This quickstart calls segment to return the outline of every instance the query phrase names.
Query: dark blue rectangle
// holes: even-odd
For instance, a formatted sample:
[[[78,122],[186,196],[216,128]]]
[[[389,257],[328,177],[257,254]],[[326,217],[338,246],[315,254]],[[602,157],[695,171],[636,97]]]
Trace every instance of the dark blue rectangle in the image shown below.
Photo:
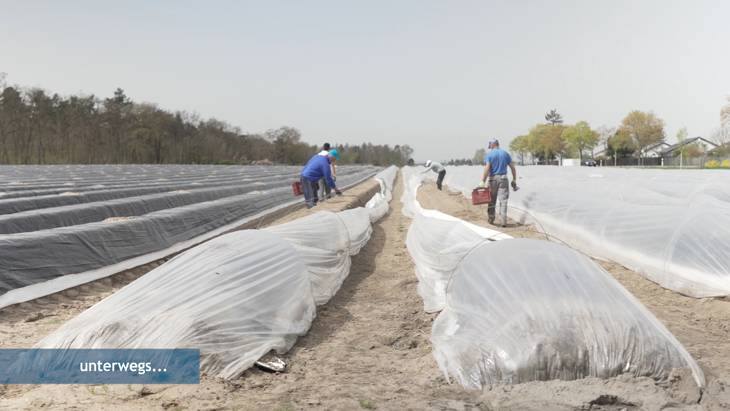
[[[198,384],[200,380],[200,351],[196,349],[0,349],[0,384]]]

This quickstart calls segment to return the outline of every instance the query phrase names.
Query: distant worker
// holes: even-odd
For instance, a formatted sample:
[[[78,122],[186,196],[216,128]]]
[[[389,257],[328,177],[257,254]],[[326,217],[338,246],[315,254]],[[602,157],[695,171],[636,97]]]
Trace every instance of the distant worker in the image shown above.
[[[333,180],[336,182],[336,172],[335,157],[329,155],[333,151],[339,158],[339,154],[336,149],[334,150],[330,150],[330,143],[324,143],[323,150],[319,152],[319,156],[323,156],[328,158],[330,162],[331,171]],[[318,183],[318,198],[322,201],[324,201],[331,198],[331,190],[323,177]]]
[[[439,190],[442,190],[442,185],[444,178],[446,174],[446,170],[444,166],[438,162],[434,162],[428,159],[425,164],[426,169],[421,173],[425,173],[429,171],[432,171],[438,174],[436,183]]]
[[[509,154],[500,148],[499,141],[495,139],[488,143],[489,153],[484,156],[484,169],[480,185],[480,187],[484,187],[487,181],[491,194],[491,199],[487,209],[489,223],[494,225],[495,219],[495,210],[497,199],[500,203],[500,215],[502,223],[502,227],[506,227],[507,221],[507,209],[509,194],[509,181],[507,175],[507,168],[510,167],[512,174],[512,180],[511,185],[515,192],[518,188],[516,182],[516,170]]]
[[[326,185],[333,190],[337,195],[341,195],[332,176],[331,169],[330,158],[334,158],[339,157],[339,153],[335,150],[331,150],[327,156],[323,156],[318,153],[311,158],[304,167],[300,175],[300,180],[305,201],[307,208],[312,208],[319,202],[317,190],[319,180],[324,179]]]

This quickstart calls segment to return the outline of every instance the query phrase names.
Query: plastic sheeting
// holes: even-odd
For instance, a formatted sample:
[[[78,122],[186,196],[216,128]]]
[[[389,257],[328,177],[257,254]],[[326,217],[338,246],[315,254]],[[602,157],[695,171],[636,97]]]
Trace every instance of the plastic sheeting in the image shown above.
[[[38,348],[195,348],[201,350],[201,369],[209,374],[227,378],[235,377],[272,349],[283,353],[291,347],[298,336],[306,333],[316,312],[305,264],[292,245],[274,234],[258,230],[244,230],[219,237],[183,253],[126,286],[65,324],[38,344]]]
[[[667,329],[614,279],[594,262],[570,248],[545,241],[524,239],[486,243],[474,249],[461,261],[449,287],[446,307],[434,323],[432,335],[435,356],[442,370],[467,388],[480,388],[485,385],[555,379],[570,380],[589,376],[607,378],[626,373],[665,381],[672,368],[690,368],[698,385],[704,385],[703,373],[688,353]]]
[[[450,216],[422,208],[415,197],[423,178],[413,168],[403,168],[406,185],[403,197],[404,213],[413,217],[407,240],[408,249],[415,263],[419,294],[423,297],[426,311],[441,311],[432,328],[434,354],[443,373],[468,388],[480,388],[485,385],[555,379],[576,379],[590,376],[606,378],[625,373],[665,380],[672,368],[690,368],[698,385],[704,385],[704,376],[694,360],[664,326],[614,279],[590,259],[567,247],[546,241],[514,239],[494,231],[475,226]]]
[[[730,178],[720,170],[640,170],[578,167],[568,168],[533,166],[518,168],[520,190],[511,193],[509,214],[513,219],[535,221],[548,233],[592,256],[613,260],[638,272],[666,288],[694,297],[726,296],[730,294]],[[480,167],[452,167],[447,172],[445,183],[467,195],[481,176]]]
[[[318,212],[304,218],[262,230],[244,230],[224,235],[185,252],[133,282],[65,324],[38,344],[39,348],[195,348],[201,349],[201,371],[221,378],[235,378],[271,349],[281,353],[291,348],[297,337],[307,332],[315,315],[315,302],[321,304],[329,300],[337,291],[349,272],[351,255],[356,254],[368,239],[372,230],[369,222],[382,207],[376,200],[370,208],[360,208],[338,213]],[[395,173],[386,169],[376,176],[384,189],[376,198],[389,198]]]
[[[294,180],[297,167],[167,166],[54,166],[50,167],[0,167],[0,194],[4,194],[0,204],[10,204],[6,211],[18,209],[23,211],[0,216],[0,244],[0,307],[5,305],[3,294],[72,274],[82,274],[151,254],[198,238],[202,242],[206,234],[282,205],[295,202],[289,183]],[[378,168],[342,166],[338,178],[341,186],[354,184],[375,174]],[[34,289],[24,297],[13,296],[8,303],[45,295]],[[149,195],[144,191],[149,187],[166,191]],[[67,192],[48,196],[49,187]],[[115,187],[108,198],[104,197],[105,187]],[[4,198],[22,192],[26,197]],[[66,204],[69,197],[81,203]],[[120,191],[117,187],[131,185]],[[72,281],[69,286],[79,285]]]
[[[317,304],[325,304],[338,291],[342,283],[350,271],[351,261],[350,257],[351,253],[350,245],[352,240],[343,220],[339,213],[325,212],[319,212],[288,223],[270,227],[263,230],[276,234],[291,243],[303,258],[311,278],[314,299]],[[369,220],[366,229],[361,233],[352,232],[368,238],[371,231]]]

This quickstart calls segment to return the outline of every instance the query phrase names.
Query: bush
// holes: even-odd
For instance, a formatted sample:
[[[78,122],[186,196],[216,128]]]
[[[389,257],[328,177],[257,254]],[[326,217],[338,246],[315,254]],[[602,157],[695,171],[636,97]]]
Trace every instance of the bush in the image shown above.
[[[720,167],[720,163],[716,160],[710,160],[705,163],[705,168],[712,168],[710,169],[718,168]]]
[[[722,161],[721,166],[723,168],[730,168],[730,159],[726,159]]]

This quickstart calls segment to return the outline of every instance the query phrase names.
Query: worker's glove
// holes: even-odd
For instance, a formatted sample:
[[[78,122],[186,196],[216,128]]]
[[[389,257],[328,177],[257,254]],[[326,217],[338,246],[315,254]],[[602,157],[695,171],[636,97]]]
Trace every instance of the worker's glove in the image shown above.
[[[479,185],[478,186],[479,188],[483,188],[485,187],[485,183],[484,181],[480,181]]]
[[[340,190],[336,189],[334,190],[336,195],[339,196],[343,195],[342,194],[342,192]]]
[[[513,189],[513,191],[517,191],[518,189],[518,185],[517,187],[516,181],[513,180],[511,183],[511,185]]]

